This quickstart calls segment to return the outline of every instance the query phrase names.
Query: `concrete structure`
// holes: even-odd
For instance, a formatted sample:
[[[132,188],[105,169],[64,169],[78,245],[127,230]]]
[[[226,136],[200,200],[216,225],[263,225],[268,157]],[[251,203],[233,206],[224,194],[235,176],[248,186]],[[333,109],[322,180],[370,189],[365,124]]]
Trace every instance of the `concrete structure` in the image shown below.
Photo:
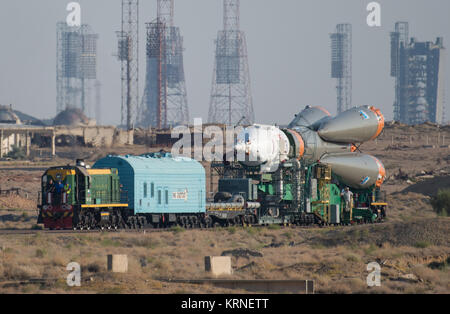
[[[80,142],[86,146],[93,147],[111,147],[115,145],[133,145],[133,139],[134,131],[132,130],[128,131],[119,129],[113,126],[81,126],[69,127],[59,126],[54,128],[57,140],[57,145],[72,145]]]
[[[80,109],[73,108],[69,108],[59,113],[55,118],[52,125],[59,126],[92,126],[96,125],[95,121],[94,120],[90,120]]]
[[[14,112],[12,108],[12,105],[8,106],[0,106],[0,123],[9,124],[22,124],[20,119],[19,118]]]
[[[222,256],[218,257],[212,256],[206,256],[205,259],[205,271],[208,272],[214,276],[217,277],[225,275],[232,275],[231,258],[230,256]]]
[[[114,273],[127,273],[128,271],[128,260],[127,255],[108,255],[107,260],[107,267],[108,271],[110,271]]]
[[[134,145],[134,130],[125,130],[119,129],[113,126],[97,126],[83,114],[80,109],[68,109],[60,113],[55,119],[56,126],[50,126],[28,125],[22,124],[19,118],[12,109],[12,106],[0,106],[0,158],[4,158],[9,153],[13,150],[13,147],[24,148],[28,157],[31,153],[31,145],[32,141],[40,145],[42,142],[42,138],[50,138],[50,141],[45,140],[46,143],[50,142],[52,156],[56,156],[56,146],[74,146],[79,145],[93,147],[111,147],[115,145]]]
[[[26,150],[26,155],[30,157],[31,151],[31,143],[33,139],[39,142],[38,137],[45,138],[50,138],[51,155],[56,156],[56,146],[74,146],[79,145],[93,147],[111,147],[117,145],[133,145],[134,141],[134,130],[129,131],[118,129],[114,126],[70,127],[46,127],[10,124],[0,124],[0,158],[4,158],[13,148],[13,146],[17,146]]]
[[[43,136],[51,137],[52,149],[52,155],[55,155],[55,130],[51,127],[43,127],[20,125],[4,124],[0,124],[0,158],[4,158],[7,154],[11,152],[14,146],[21,148],[25,148],[27,156],[29,156],[31,151],[31,140],[34,134],[39,134]]]
[[[11,106],[0,106],[0,158],[2,158],[13,150],[13,147],[24,148],[28,157],[30,155],[31,145],[31,139],[33,135],[37,133],[43,135],[48,136],[52,138],[52,151],[54,152],[55,135],[53,128],[41,127],[37,126],[23,125],[18,116],[14,112]]]
[[[396,88],[394,108],[394,120],[407,124],[421,124],[425,122],[431,122],[440,124],[444,122],[444,91],[445,49],[443,45],[443,38],[439,37],[435,42],[420,42],[413,38],[409,38],[409,26],[407,22],[399,22],[395,24],[395,31],[391,33],[391,76],[396,78]]]

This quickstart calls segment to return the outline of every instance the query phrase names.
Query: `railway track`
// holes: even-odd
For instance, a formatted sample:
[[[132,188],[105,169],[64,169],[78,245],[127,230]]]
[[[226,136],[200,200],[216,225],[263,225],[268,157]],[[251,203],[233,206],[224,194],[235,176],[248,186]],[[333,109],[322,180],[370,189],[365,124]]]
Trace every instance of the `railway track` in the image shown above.
[[[23,235],[46,234],[85,234],[108,233],[114,234],[125,233],[135,233],[139,234],[142,233],[146,233],[169,232],[179,230],[172,228],[163,228],[159,229],[151,228],[144,228],[142,229],[126,229],[110,230],[106,229],[102,230],[101,229],[87,230],[59,230],[37,229],[0,229],[0,235]],[[293,225],[279,227],[282,228],[297,229],[301,230],[318,228],[321,229],[327,228],[331,229],[344,228],[351,228],[351,225],[340,225],[336,226],[328,225],[307,225],[303,226]],[[210,231],[216,228],[196,228],[194,229],[183,229],[187,231],[191,230],[204,231]],[[261,225],[255,225],[250,228],[267,228],[267,226]],[[228,228],[236,227],[235,225],[231,227],[218,227],[225,230]],[[237,228],[246,228],[241,226]],[[366,224],[359,224],[362,225],[368,225]]]
[[[146,229],[132,230],[128,229],[114,230],[99,230],[101,229],[95,230],[48,230],[44,229],[44,230],[20,229],[21,230],[13,229],[4,229],[0,231],[0,235],[23,235],[46,234],[84,234],[107,233],[138,233],[157,232],[170,231],[170,229]]]
[[[2,229],[4,230],[0,230],[0,235],[30,235],[43,233],[48,234],[60,234],[81,233],[95,233],[95,232],[99,233],[101,231],[93,230],[88,231],[68,230],[42,230],[22,229]]]

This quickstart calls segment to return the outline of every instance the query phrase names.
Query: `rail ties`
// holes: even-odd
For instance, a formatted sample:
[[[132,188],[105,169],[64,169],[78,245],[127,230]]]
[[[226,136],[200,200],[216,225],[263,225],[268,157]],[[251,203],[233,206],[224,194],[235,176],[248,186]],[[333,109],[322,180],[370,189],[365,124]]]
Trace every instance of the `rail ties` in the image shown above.
[[[0,231],[0,235],[31,235],[43,233],[48,234],[67,234],[94,233],[98,233],[102,231],[100,230],[94,230],[86,231],[88,230],[83,231],[75,230],[44,230],[22,229],[1,229]]]
[[[0,235],[23,235],[46,234],[84,234],[107,233],[143,233],[143,234],[147,233],[166,232],[170,232],[172,229],[130,229],[108,230],[95,229],[93,230],[55,230],[41,229],[43,230],[37,229],[35,230],[31,229],[0,229]],[[200,230],[207,230],[205,229],[197,229]]]
[[[167,232],[171,232],[176,230],[169,228],[162,228],[158,229],[150,228],[143,228],[141,229],[116,229],[107,230],[109,229],[73,230],[60,230],[38,229],[0,229],[0,235],[22,235],[37,234],[41,233],[46,234],[74,234],[107,233],[115,234],[122,233],[130,233],[143,234],[148,233]],[[344,229],[355,228],[354,226],[343,225],[333,226],[324,226],[316,225],[302,226],[293,225],[281,227],[286,228],[298,230],[313,229],[319,229],[340,230]],[[185,229],[186,231],[191,230],[201,231],[202,232],[215,230],[215,228],[198,228],[194,229]],[[264,228],[267,226],[259,225],[255,225],[250,228]],[[369,224],[361,224],[357,226],[365,226]],[[225,227],[220,227],[226,230],[228,229]]]
[[[58,280],[59,279],[28,279],[30,280],[14,281],[0,281],[0,287],[7,288],[16,288],[22,286],[31,285],[50,286],[55,284]]]

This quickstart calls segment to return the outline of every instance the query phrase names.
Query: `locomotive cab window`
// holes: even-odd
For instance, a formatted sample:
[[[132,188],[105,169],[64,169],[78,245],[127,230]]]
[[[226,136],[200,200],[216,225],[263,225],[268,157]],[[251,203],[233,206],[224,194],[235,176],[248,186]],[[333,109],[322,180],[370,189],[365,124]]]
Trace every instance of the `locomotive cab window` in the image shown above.
[[[168,205],[169,201],[169,195],[168,190],[165,190],[165,204]]]

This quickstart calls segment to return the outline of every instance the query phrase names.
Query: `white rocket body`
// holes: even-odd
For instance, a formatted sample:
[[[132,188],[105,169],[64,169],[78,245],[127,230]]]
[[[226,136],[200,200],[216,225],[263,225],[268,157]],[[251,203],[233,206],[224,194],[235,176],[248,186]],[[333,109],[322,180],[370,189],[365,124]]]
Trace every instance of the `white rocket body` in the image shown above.
[[[276,171],[281,163],[291,158],[302,160],[308,163],[317,162],[327,164],[332,167],[332,171],[340,177],[345,184],[354,188],[362,189],[373,183],[380,187],[385,178],[385,172],[384,167],[380,161],[372,156],[356,153],[355,144],[375,139],[381,132],[384,126],[384,118],[379,110],[373,107],[363,106],[357,108],[353,108],[333,118],[321,107],[308,107],[300,113],[290,125],[288,129],[281,129],[275,126],[265,125],[254,125],[243,130],[237,137],[236,150],[238,161],[247,166],[252,167],[260,166],[261,172],[270,173]]]
[[[243,130],[237,137],[237,142],[235,147],[238,161],[247,166],[252,167],[261,166],[261,171],[266,172],[273,172],[277,170],[280,163],[287,160],[290,147],[288,139],[284,132],[277,127],[268,125],[253,125]]]

